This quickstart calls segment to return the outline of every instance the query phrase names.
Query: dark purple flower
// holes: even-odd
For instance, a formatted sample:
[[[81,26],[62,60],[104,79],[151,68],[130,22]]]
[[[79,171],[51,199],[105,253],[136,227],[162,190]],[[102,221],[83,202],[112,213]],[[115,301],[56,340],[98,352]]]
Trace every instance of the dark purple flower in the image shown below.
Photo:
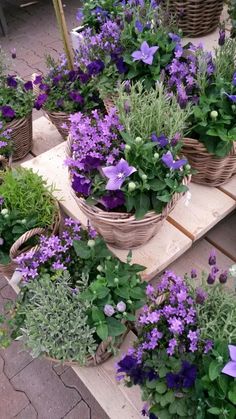
[[[16,48],[13,48],[11,51],[12,60],[13,59],[17,58],[16,57]]]
[[[125,203],[125,197],[123,192],[119,190],[117,191],[111,192],[107,195],[102,197],[101,203],[102,203],[107,210],[111,210],[115,208],[123,206]]]
[[[209,260],[208,258],[208,263],[211,267],[212,266],[216,265],[216,253],[215,249],[212,249],[210,253]]]
[[[195,381],[197,377],[197,367],[194,365],[186,361],[183,361],[182,363],[182,367],[180,373],[183,378],[183,388],[189,388],[193,386]]]
[[[83,72],[81,74],[80,72],[79,78],[82,84],[86,84],[90,79],[90,75]]]
[[[47,100],[48,99],[48,95],[46,94],[40,94],[37,98],[34,104],[34,107],[38,110],[40,110]]]
[[[79,92],[73,91],[69,93],[69,97],[72,101],[81,105],[82,107],[84,103],[84,99],[83,97]]]
[[[126,22],[129,23],[132,21],[133,13],[131,10],[125,10],[125,13],[124,14]]]
[[[218,43],[221,47],[222,46],[225,44],[226,33],[224,28],[221,28],[219,31],[219,36]]]
[[[123,159],[122,159],[114,166],[110,166],[102,168],[102,170],[104,174],[109,180],[106,186],[107,191],[108,190],[119,190],[121,187],[126,178],[130,176],[132,173],[136,172],[136,168],[133,167],[128,165],[127,161]]]
[[[170,33],[168,34],[171,40],[176,43],[180,42],[181,40],[180,36],[174,33]]]
[[[64,104],[64,99],[62,98],[58,99],[57,99],[56,103],[56,107],[61,108],[63,108]]]
[[[15,117],[15,112],[11,106],[6,105],[1,107],[1,111],[3,118],[11,120],[12,119]]]
[[[167,137],[163,134],[162,134],[159,136],[157,136],[154,132],[151,136],[151,138],[153,142],[157,142],[160,147],[164,148],[169,143]]]
[[[221,273],[219,277],[219,281],[221,284],[225,284],[227,282],[228,276],[228,271],[226,270],[222,272]]]
[[[84,165],[84,166],[85,171],[90,171],[98,168],[103,162],[104,161],[100,158],[98,157],[94,157],[89,155],[88,156],[87,155],[83,161]]]
[[[33,83],[36,85],[38,85],[42,83],[42,76],[41,75],[37,75],[34,80]]]
[[[99,59],[100,60],[96,60],[90,63],[87,67],[88,72],[90,76],[95,76],[102,72],[105,67],[104,63],[103,61]]]
[[[115,62],[117,69],[119,73],[119,74],[123,74],[127,72],[128,68],[122,57],[119,57]]]
[[[193,268],[191,271],[191,278],[193,279],[197,278],[197,270]]]
[[[77,192],[85,196],[89,196],[91,188],[91,181],[87,178],[83,176],[79,175],[74,175],[73,178],[72,184],[72,188]]]
[[[8,86],[13,88],[17,88],[18,83],[17,82],[14,76],[8,76],[7,79],[7,84]]]
[[[229,95],[229,94],[225,92],[225,95],[234,103],[236,103],[236,95]]]
[[[76,71],[72,70],[70,70],[68,74],[68,77],[69,81],[73,82],[74,81],[76,80],[77,76]]]
[[[164,164],[169,168],[174,170],[178,170],[179,169],[187,163],[187,161],[186,159],[174,160],[173,157],[172,153],[169,150],[167,153],[163,155],[161,159]]]
[[[125,357],[118,362],[118,367],[119,367],[117,371],[119,374],[119,372],[123,372],[127,374],[129,374],[130,371],[137,366],[137,362],[136,358],[135,358],[130,355],[126,355]]]
[[[48,91],[49,93],[50,89],[49,85],[45,84],[47,83],[42,83],[39,85],[39,89],[47,93]]]
[[[133,61],[141,61],[146,64],[151,65],[152,65],[153,61],[154,55],[159,48],[159,46],[155,46],[149,47],[148,43],[145,40],[141,45],[140,50],[134,51],[131,55],[133,59]]]
[[[205,301],[208,295],[202,288],[197,288],[196,291],[196,302],[197,304],[201,304],[202,305]]]
[[[168,388],[173,389],[180,389],[182,387],[182,383],[181,378],[179,374],[175,374],[170,372],[166,374],[166,383],[168,387]]]
[[[149,419],[158,419],[158,418],[155,414],[151,412],[150,414],[149,412]]]
[[[214,284],[216,278],[214,277],[216,276],[211,273],[210,272],[207,279],[207,283],[210,285]]]
[[[135,23],[135,27],[137,30],[137,31],[141,33],[143,31],[143,27],[142,23],[138,20],[136,20]]]
[[[28,91],[33,90],[33,85],[32,81],[27,81],[24,85],[25,90]]]
[[[52,81],[53,85],[56,85],[56,87],[59,83],[62,77],[60,74],[58,75],[54,77],[53,77]]]

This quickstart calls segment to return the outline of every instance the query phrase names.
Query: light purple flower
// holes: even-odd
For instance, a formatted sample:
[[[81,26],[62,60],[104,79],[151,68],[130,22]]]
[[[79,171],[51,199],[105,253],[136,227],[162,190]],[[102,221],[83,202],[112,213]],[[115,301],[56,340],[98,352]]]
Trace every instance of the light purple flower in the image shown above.
[[[173,333],[176,334],[180,334],[182,333],[184,329],[182,321],[178,319],[175,317],[174,317],[169,320],[170,328],[169,326],[169,330]]]
[[[177,345],[177,340],[175,338],[171,338],[173,339],[170,339],[167,351],[167,354],[171,356],[174,354],[175,348]]]
[[[152,295],[154,291],[154,287],[150,284],[148,284],[146,288],[146,294],[147,296],[151,296]]]
[[[211,349],[212,351],[212,349],[214,345],[213,346],[213,341],[211,340],[206,340],[205,344],[204,353],[205,354],[207,354]]]
[[[228,375],[234,378],[236,378],[236,346],[234,345],[228,345],[228,347],[230,355],[231,361],[228,362],[222,370],[223,373]]]
[[[119,312],[125,312],[126,308],[126,304],[122,301],[120,301],[117,305],[116,307]]]
[[[134,51],[132,54],[133,61],[141,61],[145,63],[146,64],[152,65],[154,55],[159,48],[158,46],[149,47],[148,43],[145,40],[141,45],[140,50]]]
[[[175,170],[179,169],[187,163],[187,161],[186,159],[182,159],[175,161],[171,152],[169,150],[167,153],[162,156],[162,162],[169,168]]]
[[[138,20],[136,20],[135,25],[135,29],[136,27],[137,31],[141,33],[143,31],[143,27],[142,23]]]
[[[115,311],[112,305],[108,304],[107,303],[104,307],[104,312],[106,316],[111,317],[115,312]]]
[[[127,161],[123,159],[122,159],[114,166],[110,166],[102,168],[102,170],[104,174],[109,180],[106,186],[107,191],[108,190],[116,190],[120,189],[125,179],[131,175],[132,173],[136,172],[136,168],[133,167],[128,165]]]
[[[181,40],[180,36],[174,33],[168,33],[169,36],[172,41],[176,43],[180,42]]]

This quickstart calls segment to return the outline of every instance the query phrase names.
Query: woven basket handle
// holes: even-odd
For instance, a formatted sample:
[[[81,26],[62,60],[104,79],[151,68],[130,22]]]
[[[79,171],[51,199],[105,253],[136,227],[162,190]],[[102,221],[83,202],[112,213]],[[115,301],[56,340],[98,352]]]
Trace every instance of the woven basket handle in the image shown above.
[[[10,249],[10,250],[9,254],[12,261],[18,256],[19,256],[20,252],[19,250],[21,246],[25,243],[31,238],[35,236],[38,236],[46,232],[44,228],[35,228],[28,231],[18,238],[15,242]]]

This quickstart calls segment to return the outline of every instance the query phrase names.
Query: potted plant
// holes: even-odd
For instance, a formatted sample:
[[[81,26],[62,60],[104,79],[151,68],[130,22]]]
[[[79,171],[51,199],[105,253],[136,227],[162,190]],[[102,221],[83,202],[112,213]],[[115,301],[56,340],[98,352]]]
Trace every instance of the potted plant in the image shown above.
[[[0,121],[4,124],[6,129],[11,129],[12,155],[13,160],[18,160],[23,158],[30,151],[32,144],[32,112],[34,95],[33,94],[33,86],[31,81],[25,82],[17,76],[7,74],[7,66],[2,62],[0,69]],[[0,49],[0,58],[4,61],[6,59],[2,51]]]
[[[166,15],[160,9],[156,1],[148,2],[128,2],[124,7],[120,20],[110,18],[100,25],[98,34],[93,28],[89,27],[82,32],[83,38],[83,42],[78,47],[75,54],[78,63],[89,62],[95,59],[103,60],[104,68],[98,78],[98,85],[101,95],[104,99],[105,106],[109,109],[113,104],[111,100],[116,93],[116,89],[118,81],[129,80],[133,82],[139,81],[143,81],[147,89],[154,86],[156,81],[160,79],[161,72],[165,67],[174,57],[180,47],[180,36],[174,33],[173,25],[166,19]]]
[[[82,229],[79,223],[66,218],[64,228],[60,236],[53,236],[49,238],[41,237],[39,246],[35,254],[29,253],[18,258],[22,275],[21,289],[18,301],[13,310],[14,319],[12,331],[15,337],[21,336],[34,356],[42,355],[52,358],[58,362],[71,363],[75,362],[81,365],[91,366],[104,362],[121,343],[129,328],[135,322],[135,312],[145,301],[145,285],[141,281],[139,272],[143,270],[142,266],[130,264],[131,255],[128,256],[127,263],[121,262],[110,252],[101,238],[97,236],[95,231],[90,228],[86,231]],[[9,334],[6,329],[2,334],[4,342],[8,344]]]
[[[12,131],[8,129],[4,130],[3,125],[0,121],[0,172],[10,166],[12,157],[11,158],[12,150],[10,137],[10,133]]]
[[[190,118],[191,125],[189,137],[185,139],[183,151],[184,155],[188,158],[191,165],[197,171],[193,176],[193,182],[214,186],[218,186],[228,181],[236,171],[236,95],[236,74],[235,69],[236,47],[236,40],[229,38],[220,46],[216,49],[216,53],[211,66],[211,75],[209,79],[208,66],[205,66],[205,70],[197,74],[197,80],[199,89],[198,94],[198,102],[193,108],[193,112]]]
[[[11,170],[7,170],[1,173],[0,188],[0,203],[1,207],[0,218],[0,272],[9,277],[12,275],[16,266],[15,258],[22,252],[34,247],[37,243],[37,236],[44,233],[49,234],[58,230],[60,219],[59,207],[52,195],[52,190],[46,188],[45,183],[38,175],[29,170],[21,168]]]
[[[68,147],[70,155],[66,162],[69,167],[73,194],[80,208],[107,243],[119,248],[126,249],[136,247],[150,240],[156,233],[161,224],[183,193],[187,191],[187,186],[190,176],[190,167],[185,159],[178,158],[181,148],[181,141],[190,109],[181,109],[174,98],[170,99],[161,84],[146,92],[141,82],[128,88],[126,84],[120,86],[116,103],[118,108],[112,108],[106,117],[94,111],[91,116],[85,116],[80,113],[74,116],[72,120]]]
[[[50,57],[46,58],[50,70],[46,76],[36,76],[33,82],[38,91],[38,95],[34,105],[37,110],[43,108],[50,120],[57,128],[64,139],[67,138],[69,127],[69,115],[81,111],[86,113],[98,107],[102,108],[102,102],[99,97],[94,78],[103,68],[100,62],[96,61],[87,66],[79,67],[75,62],[74,70],[68,70],[67,61],[65,56],[61,56],[61,61],[57,62]]]
[[[199,419],[222,418],[226,417],[233,419],[236,414],[236,371],[235,367],[236,333],[235,325],[236,307],[235,290],[231,290],[225,286],[227,279],[227,272],[220,272],[216,265],[215,254],[210,255],[211,271],[207,279],[204,275],[200,284],[196,271],[192,270],[192,279],[184,279],[169,271],[165,273],[157,286],[147,285],[146,292],[148,301],[140,315],[138,325],[138,337],[133,346],[128,352],[118,363],[118,380],[125,379],[128,386],[139,385],[141,388],[143,400],[147,402],[144,406],[142,414],[152,419],[172,419],[193,417]]]

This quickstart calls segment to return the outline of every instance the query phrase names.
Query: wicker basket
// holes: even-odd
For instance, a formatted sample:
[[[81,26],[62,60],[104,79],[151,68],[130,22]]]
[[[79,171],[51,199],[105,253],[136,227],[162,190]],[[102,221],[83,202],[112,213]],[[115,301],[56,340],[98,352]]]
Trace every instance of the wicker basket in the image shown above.
[[[11,156],[8,158],[2,155],[0,155],[0,171],[3,171],[10,167],[11,167],[12,160],[12,156]]]
[[[70,126],[70,122],[69,117],[70,119],[70,114],[62,112],[51,112],[44,110],[44,111],[49,119],[55,126],[60,134],[64,140],[68,140],[67,139],[69,132]],[[62,128],[62,124],[67,124],[68,128]]]
[[[31,149],[33,137],[32,136],[32,112],[27,116],[20,119],[15,119],[11,122],[7,123],[5,129],[11,129],[11,139],[13,146],[13,152],[12,157],[13,161],[22,159],[28,154]]]
[[[111,96],[107,96],[107,97],[103,99],[103,102],[106,109],[107,113],[109,112],[111,108],[115,107],[114,98],[112,95]]]
[[[191,37],[196,37],[201,35],[205,35],[213,31],[217,28],[223,8],[223,0],[166,0],[166,3],[169,4],[169,8],[170,12],[177,16],[178,21],[178,25],[183,31],[184,35]]]
[[[11,261],[9,264],[5,265],[0,264],[0,274],[3,274],[6,278],[10,279],[12,276],[17,266],[15,259],[21,254],[30,250],[37,251],[38,246],[31,248],[27,244],[28,240],[36,236],[43,234],[47,235],[48,234],[56,234],[60,228],[61,218],[60,211],[58,202],[55,199],[55,203],[57,207],[57,211],[54,222],[52,226],[48,228],[35,228],[28,231],[21,236],[16,241],[12,246],[9,252],[10,257]]]
[[[193,169],[197,170],[197,173],[192,176],[193,182],[214,187],[219,186],[227,182],[236,172],[236,142],[235,140],[234,145],[229,155],[225,157],[220,158],[210,154],[202,143],[194,139],[188,138],[184,138],[184,145],[182,149],[183,154],[188,160]]]

